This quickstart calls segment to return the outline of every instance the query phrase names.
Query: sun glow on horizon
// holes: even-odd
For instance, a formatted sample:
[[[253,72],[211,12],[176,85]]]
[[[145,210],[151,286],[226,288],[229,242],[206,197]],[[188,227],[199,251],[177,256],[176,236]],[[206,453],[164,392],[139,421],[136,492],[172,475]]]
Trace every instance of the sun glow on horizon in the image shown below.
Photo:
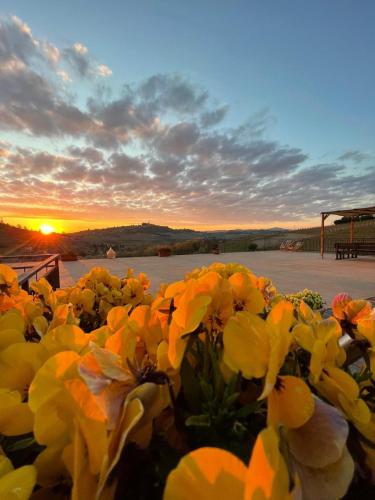
[[[306,219],[302,221],[289,220],[285,221],[281,220],[268,221],[263,223],[259,221],[254,222],[249,219],[248,223],[240,222],[226,222],[217,223],[213,222],[189,220],[177,221],[169,219],[170,220],[140,218],[134,219],[120,218],[110,220],[98,217],[94,222],[92,219],[66,219],[22,217],[6,217],[4,222],[8,223],[36,231],[40,231],[44,236],[52,233],[63,234],[68,234],[74,232],[81,231],[133,225],[139,225],[146,221],[156,225],[166,225],[174,229],[181,229],[185,228],[200,231],[222,231],[238,229],[244,229],[248,230],[255,229],[267,229],[276,227],[280,227],[291,230],[319,226],[320,222],[317,218]]]
[[[39,229],[40,229],[41,233],[45,235],[48,235],[54,232],[55,232],[55,228],[52,225],[45,223],[41,225]]]

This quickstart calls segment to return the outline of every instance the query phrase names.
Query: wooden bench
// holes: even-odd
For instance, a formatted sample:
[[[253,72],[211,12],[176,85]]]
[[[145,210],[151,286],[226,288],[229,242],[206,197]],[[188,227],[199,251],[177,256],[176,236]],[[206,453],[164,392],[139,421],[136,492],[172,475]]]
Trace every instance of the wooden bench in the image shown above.
[[[335,245],[336,260],[348,258],[356,258],[360,255],[370,255],[375,254],[375,242],[351,242],[353,243],[345,242],[336,242]]]

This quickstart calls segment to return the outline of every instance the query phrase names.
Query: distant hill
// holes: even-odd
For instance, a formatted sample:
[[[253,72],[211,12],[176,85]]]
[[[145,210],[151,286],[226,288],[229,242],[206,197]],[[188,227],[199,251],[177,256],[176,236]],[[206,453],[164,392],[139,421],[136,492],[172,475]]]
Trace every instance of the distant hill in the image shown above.
[[[0,223],[0,254],[55,253],[75,253],[79,255],[90,257],[103,255],[111,245],[122,256],[147,255],[154,255],[162,244],[172,246],[175,253],[210,252],[215,245],[225,246],[248,250],[248,246],[256,236],[265,237],[285,232],[282,228],[247,230],[240,229],[213,231],[198,231],[190,229],[175,229],[165,226],[146,223],[135,225],[88,230],[65,234],[53,234],[46,236],[37,231],[33,231],[12,226],[8,224]]]
[[[247,251],[255,249],[264,250],[279,248],[281,241],[288,240],[304,240],[304,249],[308,251],[318,251],[320,228],[316,227],[294,230],[290,230],[277,227],[269,229],[242,229],[211,231],[198,231],[190,229],[175,229],[165,226],[146,223],[135,225],[88,230],[66,234],[57,234],[43,235],[38,231],[33,231],[12,226],[4,223],[0,223],[0,255],[43,253],[74,253],[86,258],[104,256],[110,245],[117,252],[118,256],[141,256],[156,255],[159,247],[167,245],[171,247],[173,252],[177,254],[204,253],[211,252],[215,248],[219,248],[221,252],[230,252]],[[335,241],[349,239],[349,223],[326,226],[326,245],[328,252],[332,249]],[[375,218],[374,220],[355,222],[355,238],[375,238]]]
[[[85,251],[87,255],[101,255],[110,246],[116,250],[119,255],[155,255],[159,246],[166,245],[172,246],[175,253],[189,253],[209,251],[215,246],[227,241],[254,237],[258,235],[265,235],[274,234],[276,230],[255,230],[251,229],[247,230],[240,229],[215,231],[198,231],[190,229],[174,229],[167,226],[162,226],[148,223],[144,223],[140,225],[124,226],[90,230],[71,233],[69,237],[73,246]]]
[[[267,234],[286,230],[282,228],[262,229],[244,229],[199,231],[191,229],[177,229],[166,226],[157,225],[149,223],[142,223],[141,225],[119,226],[107,228],[81,231],[80,232],[70,233],[70,237],[75,238],[91,238],[101,236],[112,238],[119,238],[125,235],[137,235],[158,236],[184,239],[194,237],[226,237],[241,236],[251,234]]]
[[[69,238],[64,235],[54,233],[49,235],[42,235],[39,231],[35,231],[13,226],[5,223],[0,223],[0,255],[14,254],[47,253],[57,252],[62,253],[69,250],[70,244]]]

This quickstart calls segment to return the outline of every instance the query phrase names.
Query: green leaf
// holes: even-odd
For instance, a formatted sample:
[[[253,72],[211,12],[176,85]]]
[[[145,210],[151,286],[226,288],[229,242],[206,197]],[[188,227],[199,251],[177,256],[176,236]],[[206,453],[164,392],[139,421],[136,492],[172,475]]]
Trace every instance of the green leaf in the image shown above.
[[[255,411],[259,405],[259,403],[258,402],[254,402],[243,406],[238,410],[236,414],[237,418],[245,418]]]
[[[241,375],[239,372],[231,377],[224,392],[224,394],[223,399],[227,398],[230,395],[237,391],[237,389],[241,376]]]
[[[224,386],[224,382],[222,374],[219,365],[216,351],[215,350],[211,345],[209,348],[213,377],[213,381],[216,395],[219,399],[221,397]]]
[[[26,437],[28,438],[21,439],[16,441],[12,443],[7,444],[6,449],[7,452],[10,453],[22,450],[36,444],[34,437]]]
[[[186,401],[191,412],[196,413],[200,411],[202,402],[202,393],[200,384],[194,371],[188,360],[185,357],[182,364],[180,373],[181,377],[183,392]]]
[[[203,393],[203,395],[206,401],[212,401],[214,398],[214,392],[212,386],[208,383],[205,380],[201,379],[200,384],[201,389]]]
[[[211,420],[209,415],[208,415],[202,414],[204,415],[193,415],[187,418],[184,424],[188,427],[196,426],[201,427],[209,427],[211,423]]]
[[[239,396],[239,393],[237,392],[234,393],[228,396],[224,399],[223,400],[223,405],[227,407],[229,407],[233,405],[237,400]]]

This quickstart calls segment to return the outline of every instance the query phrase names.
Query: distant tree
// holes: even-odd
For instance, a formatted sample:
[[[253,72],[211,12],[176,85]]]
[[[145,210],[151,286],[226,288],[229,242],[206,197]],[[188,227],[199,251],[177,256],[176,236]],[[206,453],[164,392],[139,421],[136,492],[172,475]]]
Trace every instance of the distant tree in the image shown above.
[[[361,216],[351,217],[345,216],[340,219],[336,219],[334,222],[335,225],[337,225],[351,222],[351,220],[356,221],[373,220],[374,218],[375,217],[371,214],[366,214]]]

